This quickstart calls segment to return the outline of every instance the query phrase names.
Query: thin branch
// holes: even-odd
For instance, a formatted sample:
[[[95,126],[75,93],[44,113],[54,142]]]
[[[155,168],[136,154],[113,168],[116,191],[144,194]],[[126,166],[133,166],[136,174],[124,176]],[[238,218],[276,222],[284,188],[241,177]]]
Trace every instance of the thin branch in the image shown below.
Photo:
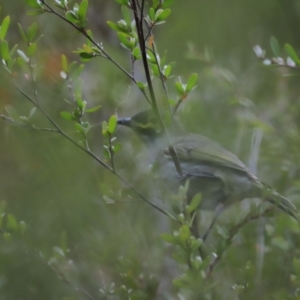
[[[173,145],[169,146],[169,151],[175,166],[177,173],[181,178],[182,176],[183,178],[184,174],[182,170],[181,165],[176,152],[173,146],[171,146]]]
[[[37,92],[36,83],[36,77],[35,79],[34,69],[31,63],[32,62],[31,58],[28,63],[30,71],[31,80],[32,84],[32,90],[33,88],[34,97],[37,104],[38,102]]]
[[[162,72],[161,67],[159,63],[157,58],[157,54],[155,44],[153,41],[152,46],[152,52],[155,58],[157,67],[158,67],[159,72],[162,85],[168,100],[170,99],[169,96],[168,90],[165,82],[164,75]]]
[[[82,146],[65,133],[53,119],[49,116],[47,112],[28,95],[23,91],[14,83],[15,87],[24,97],[38,108],[53,126],[54,126],[58,133],[59,133],[68,140],[74,145],[86,153],[94,159],[101,165],[106,169],[112,173],[122,182],[130,189],[133,191],[145,202],[165,215],[178,222],[176,218],[163,209],[156,205],[150,201],[145,197],[135,188],[129,183],[120,175],[89,149]]]
[[[53,128],[41,128],[36,126],[32,124],[27,124],[19,122],[16,121],[11,118],[1,114],[0,117],[6,121],[10,122],[19,126],[28,128],[36,130],[43,131],[59,133],[59,131]]]
[[[147,57],[145,41],[144,36],[142,23],[138,15],[137,0],[131,0],[131,3],[134,16],[137,30],[140,48],[144,67],[146,77],[149,89],[152,102],[152,107],[160,123],[162,128],[166,135],[170,144],[170,152],[172,156],[177,172],[179,176],[183,176],[183,174],[177,154],[173,146],[173,144],[169,134],[160,114],[158,107],[157,102],[155,95],[150,73]],[[143,11],[141,11],[141,16],[143,16]]]
[[[272,208],[268,208],[263,211],[263,212],[256,214],[253,215],[253,212],[251,212],[243,219],[230,230],[229,236],[225,239],[225,244],[229,244],[242,227],[251,221],[252,221],[264,216],[274,209]],[[222,250],[218,255],[210,264],[208,267],[207,275],[205,276],[209,277],[212,273],[212,272],[219,262],[223,256],[228,247],[227,248]]]
[[[142,4],[140,8],[140,26],[143,27],[144,13],[144,8],[145,0],[142,0]],[[139,2],[138,3],[139,5]],[[145,41],[146,43],[146,40]]]
[[[142,22],[142,18],[140,21],[138,14],[138,10],[136,0],[131,0],[132,8],[136,25],[138,36],[141,53],[143,63],[147,82],[148,84],[151,100],[155,113],[159,114],[158,110],[157,103],[152,83],[151,76],[148,64],[147,57],[146,49],[143,30]],[[143,15],[143,11],[141,10],[141,16]],[[141,9],[144,9],[143,8],[143,0]]]
[[[114,59],[97,43],[89,36],[85,29],[78,26],[73,23],[60,14],[49,5],[47,4],[45,0],[41,0],[41,4],[42,3],[49,9],[46,11],[55,15],[59,18],[66,22],[78,31],[82,33],[103,55],[102,57],[107,59],[112,63],[128,77],[137,85],[137,80],[124,68]],[[150,104],[150,98],[149,100],[148,96],[144,90],[139,89],[145,97]]]
[[[78,292],[79,291],[86,296],[91,300],[96,300],[88,291],[83,288],[79,286],[76,286],[66,277],[64,273],[58,270],[49,264],[48,261],[47,261],[40,256],[38,252],[32,249],[25,245],[23,245],[26,254],[31,253],[31,255],[43,264],[49,268],[63,279],[63,281],[71,286],[74,290]]]

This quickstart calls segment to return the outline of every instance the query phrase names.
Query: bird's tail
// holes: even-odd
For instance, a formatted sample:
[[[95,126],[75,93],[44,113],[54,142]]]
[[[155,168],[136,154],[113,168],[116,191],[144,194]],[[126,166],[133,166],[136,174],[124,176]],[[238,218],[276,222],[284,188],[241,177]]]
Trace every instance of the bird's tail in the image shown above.
[[[266,199],[269,202],[283,211],[291,216],[299,222],[300,222],[300,215],[297,209],[296,208],[289,200],[278,193],[274,191],[272,191],[271,195],[268,195]]]

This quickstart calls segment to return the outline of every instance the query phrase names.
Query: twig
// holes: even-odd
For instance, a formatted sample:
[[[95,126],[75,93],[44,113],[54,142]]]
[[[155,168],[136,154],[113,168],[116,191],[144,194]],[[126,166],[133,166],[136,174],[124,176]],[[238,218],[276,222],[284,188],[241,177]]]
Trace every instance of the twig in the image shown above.
[[[42,107],[38,104],[28,95],[23,91],[14,83],[15,88],[29,101],[37,107],[48,120],[54,127],[58,133],[59,133],[68,140],[74,145],[86,153],[94,159],[102,166],[107,170],[114,174],[114,175],[130,189],[133,191],[145,202],[165,215],[178,222],[176,218],[166,211],[153,203],[150,201],[145,197],[135,188],[113,169],[108,165],[88,148],[85,148],[75,141],[62,130],[59,126]]]
[[[124,68],[114,59],[97,43],[89,36],[85,29],[78,26],[73,23],[60,14],[49,5],[47,4],[45,0],[41,0],[41,4],[42,2],[48,9],[46,11],[55,15],[70,25],[85,36],[99,51],[103,54],[102,57],[107,59],[112,63],[128,77],[137,85],[137,80]],[[144,90],[139,89],[145,97],[150,104],[150,100]]]
[[[41,128],[36,126],[32,124],[26,124],[19,122],[16,121],[11,118],[1,114],[0,117],[6,121],[10,122],[19,126],[30,128],[36,130],[42,131],[53,132],[58,133],[59,131],[53,128]]]
[[[154,110],[156,114],[159,114],[157,103],[152,83],[151,76],[148,64],[147,57],[146,48],[144,38],[143,28],[142,23],[142,19],[139,19],[138,12],[137,4],[136,1],[138,0],[131,0],[131,3],[134,16],[138,35],[139,42],[141,53],[143,63],[147,82],[150,94],[151,102]],[[143,11],[142,10],[144,6],[144,1],[142,1],[141,13],[141,17],[143,15]]]
[[[34,258],[36,258],[43,264],[49,268],[54,272],[61,277],[63,281],[71,286],[75,291],[80,292],[86,296],[91,300],[97,300],[92,295],[83,288],[79,286],[74,286],[74,284],[61,272],[52,266],[44,259],[34,250],[25,245],[23,246],[26,253],[26,254],[31,253]]]
[[[254,214],[251,212],[243,219],[237,224],[232,228],[231,228],[229,236],[225,239],[226,244],[230,243],[234,237],[242,227],[251,221],[255,220],[267,214],[274,209],[272,208],[267,208],[269,209],[265,209],[262,213]],[[214,269],[221,259],[225,252],[226,248],[221,251],[217,256],[210,264],[208,267],[208,271],[207,272],[206,277],[209,277]]]

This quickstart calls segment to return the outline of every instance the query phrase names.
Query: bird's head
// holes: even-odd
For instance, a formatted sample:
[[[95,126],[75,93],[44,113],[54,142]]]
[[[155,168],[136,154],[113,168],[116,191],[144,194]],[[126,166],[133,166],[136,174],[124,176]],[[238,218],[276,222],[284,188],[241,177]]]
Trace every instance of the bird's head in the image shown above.
[[[117,123],[120,125],[126,126],[132,129],[143,141],[147,143],[155,141],[156,139],[162,135],[162,129],[160,124],[153,110],[148,110],[138,113],[132,117],[126,118],[122,118],[118,119]]]

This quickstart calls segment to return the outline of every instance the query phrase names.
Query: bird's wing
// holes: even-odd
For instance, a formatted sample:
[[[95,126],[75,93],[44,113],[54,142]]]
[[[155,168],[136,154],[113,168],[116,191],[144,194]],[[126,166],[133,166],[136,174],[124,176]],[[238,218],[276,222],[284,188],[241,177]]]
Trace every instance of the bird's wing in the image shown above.
[[[185,136],[177,138],[174,143],[175,150],[176,150],[179,160],[185,160],[197,162],[201,163],[206,163],[218,166],[221,166],[237,170],[248,173],[249,171],[245,164],[240,161],[235,155],[230,152],[226,150],[217,143],[203,136],[194,134],[190,134]],[[170,150],[166,149],[165,154],[170,155],[169,151]]]

